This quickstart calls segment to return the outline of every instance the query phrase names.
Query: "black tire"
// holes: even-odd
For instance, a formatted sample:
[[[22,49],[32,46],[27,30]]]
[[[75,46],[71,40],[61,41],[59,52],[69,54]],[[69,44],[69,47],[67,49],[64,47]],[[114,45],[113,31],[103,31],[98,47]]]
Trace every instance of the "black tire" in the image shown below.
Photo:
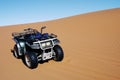
[[[21,57],[18,53],[18,49],[17,45],[14,45],[13,55],[15,58],[20,59]]]
[[[27,52],[26,52],[22,60],[23,62],[28,68],[32,69],[37,68],[38,64],[38,60],[36,54],[33,52],[29,52],[31,51]]]
[[[64,53],[62,49],[59,45],[56,45],[56,47],[55,45],[53,49],[55,53],[55,57],[53,59],[56,61],[62,61],[64,57]]]

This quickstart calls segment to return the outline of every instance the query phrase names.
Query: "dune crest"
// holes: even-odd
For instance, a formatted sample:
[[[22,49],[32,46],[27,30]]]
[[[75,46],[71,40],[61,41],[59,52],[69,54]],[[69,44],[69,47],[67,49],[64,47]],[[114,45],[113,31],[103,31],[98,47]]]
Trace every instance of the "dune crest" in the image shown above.
[[[95,12],[81,15],[74,16],[67,18],[60,19],[52,21],[36,23],[26,24],[17,25],[2,27],[0,27],[0,42],[1,40],[0,49],[0,66],[1,64],[0,71],[0,79],[3,80],[56,80],[107,80],[120,80],[120,8],[116,9],[114,9],[102,11]],[[45,32],[48,32],[57,34],[59,39],[61,40],[61,44],[63,48],[65,55],[63,62],[57,63],[59,62],[50,61],[47,63],[41,64],[40,63],[38,68],[33,70],[28,69],[22,62],[21,60],[15,59],[10,51],[13,47],[14,46],[14,42],[12,39],[11,33],[14,32],[21,31],[25,28],[31,27],[39,30],[42,25],[48,26]]]

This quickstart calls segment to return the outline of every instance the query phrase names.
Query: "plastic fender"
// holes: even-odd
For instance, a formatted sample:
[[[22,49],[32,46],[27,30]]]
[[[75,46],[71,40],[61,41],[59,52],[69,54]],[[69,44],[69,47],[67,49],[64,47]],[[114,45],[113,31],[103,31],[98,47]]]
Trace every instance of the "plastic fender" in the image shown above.
[[[19,42],[18,44],[17,42],[18,51],[19,55],[23,55],[24,54],[26,50],[25,47],[25,43],[23,42]]]

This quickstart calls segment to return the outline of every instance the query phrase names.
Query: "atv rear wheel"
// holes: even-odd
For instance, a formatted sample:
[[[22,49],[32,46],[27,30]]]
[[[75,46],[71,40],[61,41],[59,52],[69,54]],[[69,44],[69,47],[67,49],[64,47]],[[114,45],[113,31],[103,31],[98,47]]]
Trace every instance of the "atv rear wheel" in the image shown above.
[[[26,54],[25,54],[23,59],[22,59],[24,63],[28,68],[32,69],[37,68],[38,64],[38,60],[36,54],[33,52],[26,52]]]
[[[59,45],[56,45],[53,49],[55,53],[55,57],[53,59],[56,61],[62,61],[64,57],[64,53],[62,49]]]

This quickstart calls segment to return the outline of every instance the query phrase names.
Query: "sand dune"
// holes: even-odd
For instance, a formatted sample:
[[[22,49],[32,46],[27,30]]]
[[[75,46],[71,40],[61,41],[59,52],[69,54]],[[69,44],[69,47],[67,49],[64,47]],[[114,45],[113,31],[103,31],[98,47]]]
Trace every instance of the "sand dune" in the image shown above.
[[[0,42],[1,40],[0,47],[0,80],[120,80],[120,8],[116,9],[101,11],[85,14],[75,16],[67,18],[65,18],[47,22],[26,24],[9,26],[4,27],[0,27]],[[51,61],[47,62],[49,63],[39,64],[38,68],[33,70],[29,69],[25,66],[24,65],[21,60],[15,59],[10,51],[11,48],[13,47],[14,43],[12,39],[11,33],[23,30],[24,28],[31,27],[38,29],[41,25],[45,25],[49,27],[44,31],[57,34],[59,38],[61,41],[61,45],[64,49],[65,57],[63,61],[59,63],[57,62]]]

